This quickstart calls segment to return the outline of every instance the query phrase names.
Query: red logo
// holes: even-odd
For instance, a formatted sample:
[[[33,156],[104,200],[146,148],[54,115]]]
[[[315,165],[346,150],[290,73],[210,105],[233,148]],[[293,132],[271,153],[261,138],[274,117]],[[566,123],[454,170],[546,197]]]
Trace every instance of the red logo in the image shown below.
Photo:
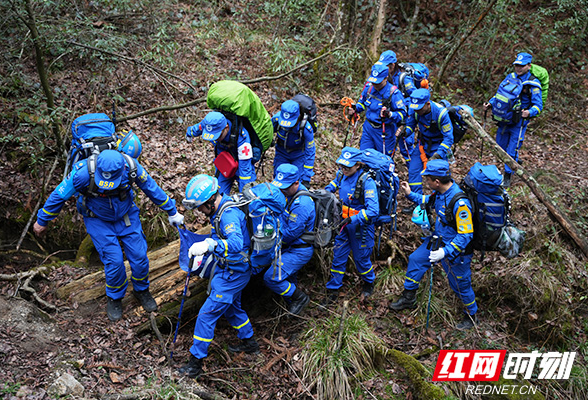
[[[242,151],[242,153],[246,156],[248,156],[250,151],[248,146],[245,146]]]
[[[500,376],[504,360],[506,354],[506,350],[441,350],[439,356],[433,377],[433,381],[498,381]]]

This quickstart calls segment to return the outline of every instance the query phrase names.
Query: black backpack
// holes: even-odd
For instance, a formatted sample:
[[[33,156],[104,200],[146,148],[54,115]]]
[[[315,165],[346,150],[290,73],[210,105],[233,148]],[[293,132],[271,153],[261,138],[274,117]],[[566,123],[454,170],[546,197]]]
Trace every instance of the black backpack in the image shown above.
[[[300,107],[300,112],[303,117],[300,124],[300,128],[299,132],[302,137],[302,135],[307,122],[309,122],[312,128],[314,133],[316,133],[318,126],[317,109],[315,101],[310,97],[306,95],[302,94],[298,94],[291,99],[298,103]]]
[[[299,191],[287,202],[286,209],[290,210],[291,206],[296,198],[300,196],[308,196],[313,199],[315,208],[315,222],[313,232],[305,231],[300,238],[306,243],[311,244],[316,248],[322,248],[334,246],[334,240],[338,233],[337,229],[341,221],[342,211],[341,203],[335,194],[324,189],[313,190],[308,191],[303,189]]]

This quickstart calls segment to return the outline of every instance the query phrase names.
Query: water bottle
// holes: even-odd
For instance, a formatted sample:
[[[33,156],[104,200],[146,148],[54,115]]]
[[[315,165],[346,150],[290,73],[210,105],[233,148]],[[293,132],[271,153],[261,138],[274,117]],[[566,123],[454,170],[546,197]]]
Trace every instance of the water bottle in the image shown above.
[[[430,236],[432,233],[431,228],[428,222],[424,223],[426,224],[421,225],[421,228],[424,236]]]
[[[263,226],[262,224],[258,224],[254,236],[260,238],[264,236],[264,231]]]
[[[274,226],[268,223],[265,226],[264,232],[264,236],[267,237],[272,237],[274,233]]]

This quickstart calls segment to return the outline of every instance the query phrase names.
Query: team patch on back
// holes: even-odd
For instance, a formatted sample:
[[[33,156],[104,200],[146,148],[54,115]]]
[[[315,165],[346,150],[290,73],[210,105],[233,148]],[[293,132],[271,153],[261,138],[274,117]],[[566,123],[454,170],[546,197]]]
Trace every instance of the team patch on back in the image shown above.
[[[458,209],[456,215],[456,225],[458,233],[473,233],[473,223],[470,209],[467,206],[464,201],[460,200],[458,203]]]

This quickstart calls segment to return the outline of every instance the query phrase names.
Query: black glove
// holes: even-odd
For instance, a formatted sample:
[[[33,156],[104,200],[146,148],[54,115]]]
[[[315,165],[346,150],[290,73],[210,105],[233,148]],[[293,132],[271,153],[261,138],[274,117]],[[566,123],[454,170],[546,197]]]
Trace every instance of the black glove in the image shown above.
[[[442,158],[436,151],[429,159],[429,161],[437,159],[441,159]]]
[[[351,223],[351,217],[346,217],[348,218],[343,219],[339,225],[337,229],[340,231],[347,225]]]

